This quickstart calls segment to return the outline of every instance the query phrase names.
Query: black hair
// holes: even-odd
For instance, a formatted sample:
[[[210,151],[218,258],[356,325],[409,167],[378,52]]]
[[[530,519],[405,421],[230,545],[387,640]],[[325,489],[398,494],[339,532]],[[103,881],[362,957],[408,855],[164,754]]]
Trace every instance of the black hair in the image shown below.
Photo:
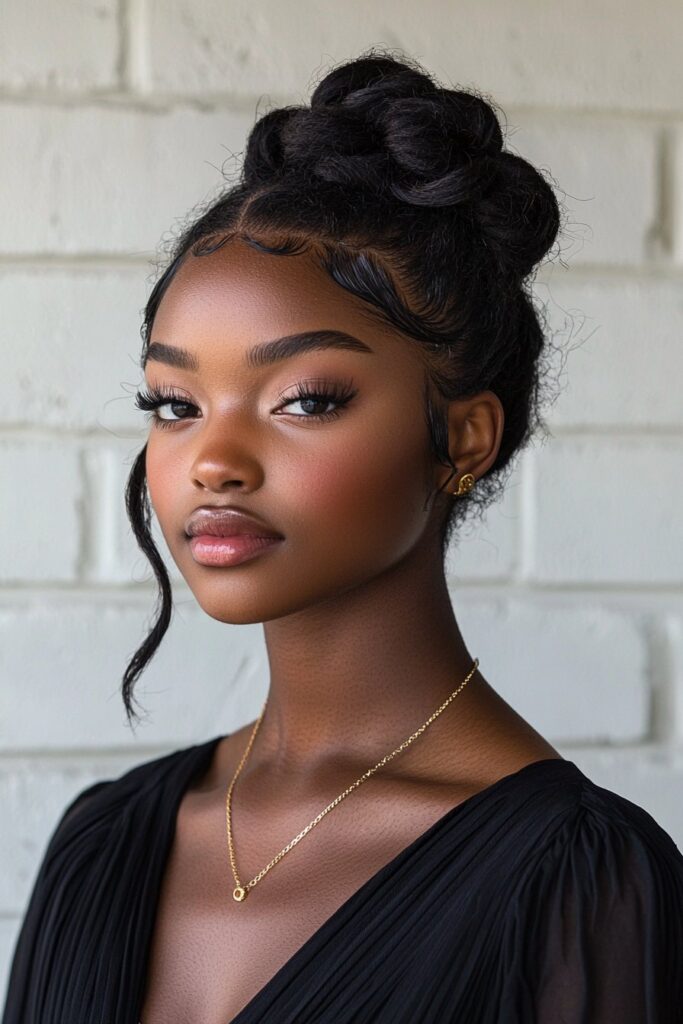
[[[545,424],[539,414],[546,347],[543,317],[530,291],[533,271],[554,245],[560,226],[560,209],[551,184],[531,163],[505,149],[502,129],[492,101],[473,91],[441,88],[416,61],[372,50],[331,70],[313,90],[309,106],[284,106],[259,117],[250,132],[238,181],[219,195],[179,235],[144,310],[142,366],[157,308],[173,276],[189,253],[201,257],[236,237],[274,256],[310,251],[336,283],[365,302],[368,316],[395,328],[419,345],[425,364],[424,408],[433,457],[457,473],[448,453],[447,402],[489,389],[499,397],[506,418],[496,461],[468,495],[451,500],[439,536],[444,555],[458,523],[479,514],[500,496],[516,455]],[[126,668],[121,693],[129,721],[136,715],[132,707],[132,686],[153,656],[170,624],[172,603],[169,575],[151,536],[144,446],[136,457],[126,485],[125,504],[135,538],[151,565],[160,588],[154,625]]]

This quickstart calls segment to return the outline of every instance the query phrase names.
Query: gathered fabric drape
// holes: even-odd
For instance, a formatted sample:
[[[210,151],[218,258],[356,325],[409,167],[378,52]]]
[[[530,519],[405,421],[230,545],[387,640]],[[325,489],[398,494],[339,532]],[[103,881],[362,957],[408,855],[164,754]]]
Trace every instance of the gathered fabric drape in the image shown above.
[[[643,808],[590,780],[572,760],[546,759],[529,764],[454,806],[350,896],[228,1024],[572,1024],[681,1024],[683,1020],[683,856],[671,838]],[[181,798],[193,779],[208,769],[219,737],[141,764],[115,779],[102,780],[82,790],[66,808],[48,840],[16,942],[1,1024],[139,1024],[156,910]]]

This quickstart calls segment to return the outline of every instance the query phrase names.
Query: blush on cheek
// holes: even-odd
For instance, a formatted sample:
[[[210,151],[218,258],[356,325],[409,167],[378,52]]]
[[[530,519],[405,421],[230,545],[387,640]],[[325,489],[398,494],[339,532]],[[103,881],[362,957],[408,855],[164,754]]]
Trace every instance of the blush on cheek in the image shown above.
[[[367,439],[355,449],[350,447],[339,457],[329,456],[312,461],[295,477],[288,478],[286,485],[291,494],[290,508],[300,509],[300,524],[309,523],[311,537],[321,531],[336,537],[343,542],[344,534],[363,532],[370,536],[384,523],[393,506],[396,514],[396,495],[392,489],[396,481],[396,472],[391,472],[391,465],[381,465],[372,455],[370,444]]]
[[[385,484],[381,472],[381,468],[374,460],[369,458],[369,446],[366,440],[363,448],[345,452],[343,456],[335,457],[333,453],[311,461],[296,482],[297,493],[308,503],[314,504],[319,511],[332,510],[342,505],[352,505],[373,490],[379,491]]]

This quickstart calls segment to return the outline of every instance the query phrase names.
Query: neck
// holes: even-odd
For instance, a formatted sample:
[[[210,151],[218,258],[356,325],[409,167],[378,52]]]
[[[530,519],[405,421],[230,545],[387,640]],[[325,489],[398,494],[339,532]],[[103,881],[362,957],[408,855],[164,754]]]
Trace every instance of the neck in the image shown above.
[[[265,712],[249,758],[250,770],[269,768],[300,776],[318,774],[328,765],[350,762],[368,769],[406,739],[452,694],[474,667],[474,656],[467,650],[455,618],[443,572],[421,558],[404,561],[367,584],[303,611],[264,624],[271,680]],[[450,735],[458,735],[458,722],[474,694],[478,674],[475,670],[466,686],[415,743],[418,747],[442,719],[449,720]]]

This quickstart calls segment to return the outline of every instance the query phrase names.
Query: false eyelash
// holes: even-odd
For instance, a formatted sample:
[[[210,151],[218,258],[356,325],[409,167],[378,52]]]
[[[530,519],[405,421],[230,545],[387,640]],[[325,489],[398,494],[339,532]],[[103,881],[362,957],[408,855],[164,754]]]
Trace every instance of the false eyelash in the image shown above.
[[[327,403],[333,402],[339,407],[334,410],[297,417],[302,419],[328,420],[340,415],[341,407],[345,406],[356,393],[350,381],[339,383],[323,380],[299,382],[296,386],[294,395],[282,403],[284,407],[294,401],[311,400]],[[188,408],[197,408],[193,404],[174,391],[151,387],[138,391],[135,396],[135,404],[138,409],[153,412],[152,419],[155,424],[163,429],[171,427],[182,421],[183,417],[177,420],[165,420],[158,416],[156,411],[160,406],[171,403],[183,405]],[[312,389],[311,384],[316,390]]]
[[[148,389],[139,390],[135,395],[134,404],[140,410],[152,411],[151,418],[155,424],[163,429],[181,421],[165,420],[161,419],[156,412],[159,407],[171,402],[191,407],[192,403],[188,402],[180,395],[170,390],[159,389],[151,385]]]
[[[350,381],[344,381],[340,383],[324,380],[309,380],[297,383],[294,396],[286,400],[282,405],[287,405],[292,401],[314,400],[318,402],[327,403],[331,401],[336,404],[337,408],[327,412],[310,414],[299,419],[308,419],[327,420],[339,416],[342,408],[357,394]]]

